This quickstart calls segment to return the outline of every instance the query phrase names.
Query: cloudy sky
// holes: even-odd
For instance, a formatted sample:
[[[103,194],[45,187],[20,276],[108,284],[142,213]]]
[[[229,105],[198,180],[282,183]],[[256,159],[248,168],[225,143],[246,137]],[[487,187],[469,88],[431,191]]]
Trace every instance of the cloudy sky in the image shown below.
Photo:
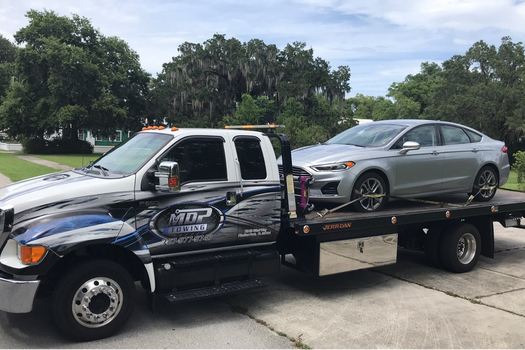
[[[510,35],[514,41],[523,41],[525,34],[525,0],[519,0],[345,0],[245,0],[218,0],[214,1],[184,0],[171,1],[165,0],[146,1],[90,0],[77,1],[59,0],[38,1],[34,0],[0,0],[0,34],[13,41],[12,35],[21,27],[28,23],[24,15],[28,9],[49,9],[65,15],[75,13],[88,18],[104,35],[116,35],[127,41],[140,56],[143,67],[152,74],[160,72],[162,64],[177,54],[177,46],[184,41],[201,42],[218,32],[244,41],[259,38],[282,47],[288,42],[303,41],[313,48],[316,55],[328,60],[332,66],[349,65],[352,71],[351,94],[384,95],[392,82],[403,80],[406,75],[418,71],[420,63],[424,61],[440,62],[456,54],[461,54],[476,41],[481,39],[497,45],[502,36]]]

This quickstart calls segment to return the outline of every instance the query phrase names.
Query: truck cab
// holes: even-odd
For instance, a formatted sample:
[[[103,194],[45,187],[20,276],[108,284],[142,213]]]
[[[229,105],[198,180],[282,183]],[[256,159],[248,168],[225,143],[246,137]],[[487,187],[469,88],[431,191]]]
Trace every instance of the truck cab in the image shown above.
[[[250,287],[255,284],[254,277],[274,272],[279,269],[279,256],[275,247],[280,230],[283,212],[281,208],[282,194],[275,154],[269,137],[260,132],[240,130],[200,129],[186,129],[155,127],[141,131],[126,143],[106,154],[87,167],[40,177],[17,183],[0,190],[0,220],[2,224],[0,263],[0,309],[15,313],[31,311],[36,294],[52,291],[54,315],[57,325],[65,334],[78,339],[100,338],[114,331],[126,318],[132,307],[134,281],[141,281],[149,293],[164,294],[164,298],[185,298],[183,292],[218,286],[226,292],[228,288]]]

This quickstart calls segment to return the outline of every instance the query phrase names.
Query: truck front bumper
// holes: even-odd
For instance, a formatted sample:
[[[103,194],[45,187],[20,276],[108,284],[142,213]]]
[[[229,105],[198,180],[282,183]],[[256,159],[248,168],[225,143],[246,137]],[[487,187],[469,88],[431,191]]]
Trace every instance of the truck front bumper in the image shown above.
[[[39,280],[21,280],[7,277],[5,273],[0,273],[0,310],[11,313],[27,313],[32,311],[34,301],[40,282]]]

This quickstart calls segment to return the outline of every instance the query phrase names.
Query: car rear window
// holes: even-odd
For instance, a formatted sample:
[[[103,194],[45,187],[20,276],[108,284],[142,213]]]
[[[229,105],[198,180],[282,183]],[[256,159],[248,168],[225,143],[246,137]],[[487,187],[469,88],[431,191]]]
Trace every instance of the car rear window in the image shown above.
[[[465,130],[465,131],[469,137],[472,143],[480,142],[482,138],[483,137],[479,134],[473,131],[466,129]]]
[[[444,144],[446,145],[463,144],[470,143],[470,139],[462,128],[446,125],[441,125],[441,131],[443,138]]]

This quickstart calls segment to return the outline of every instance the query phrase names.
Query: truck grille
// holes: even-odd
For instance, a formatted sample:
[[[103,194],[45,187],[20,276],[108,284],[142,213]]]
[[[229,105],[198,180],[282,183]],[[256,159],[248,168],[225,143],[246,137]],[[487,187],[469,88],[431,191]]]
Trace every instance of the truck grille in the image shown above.
[[[12,209],[0,209],[0,249],[2,249],[9,236],[14,219],[14,210]]]
[[[292,172],[294,177],[305,176],[312,177],[312,175],[305,170],[299,167],[292,167]],[[278,165],[279,171],[279,173],[282,177],[283,173],[283,167],[282,165]]]
[[[1,208],[0,210],[0,235],[4,232],[5,220],[5,213]]]

